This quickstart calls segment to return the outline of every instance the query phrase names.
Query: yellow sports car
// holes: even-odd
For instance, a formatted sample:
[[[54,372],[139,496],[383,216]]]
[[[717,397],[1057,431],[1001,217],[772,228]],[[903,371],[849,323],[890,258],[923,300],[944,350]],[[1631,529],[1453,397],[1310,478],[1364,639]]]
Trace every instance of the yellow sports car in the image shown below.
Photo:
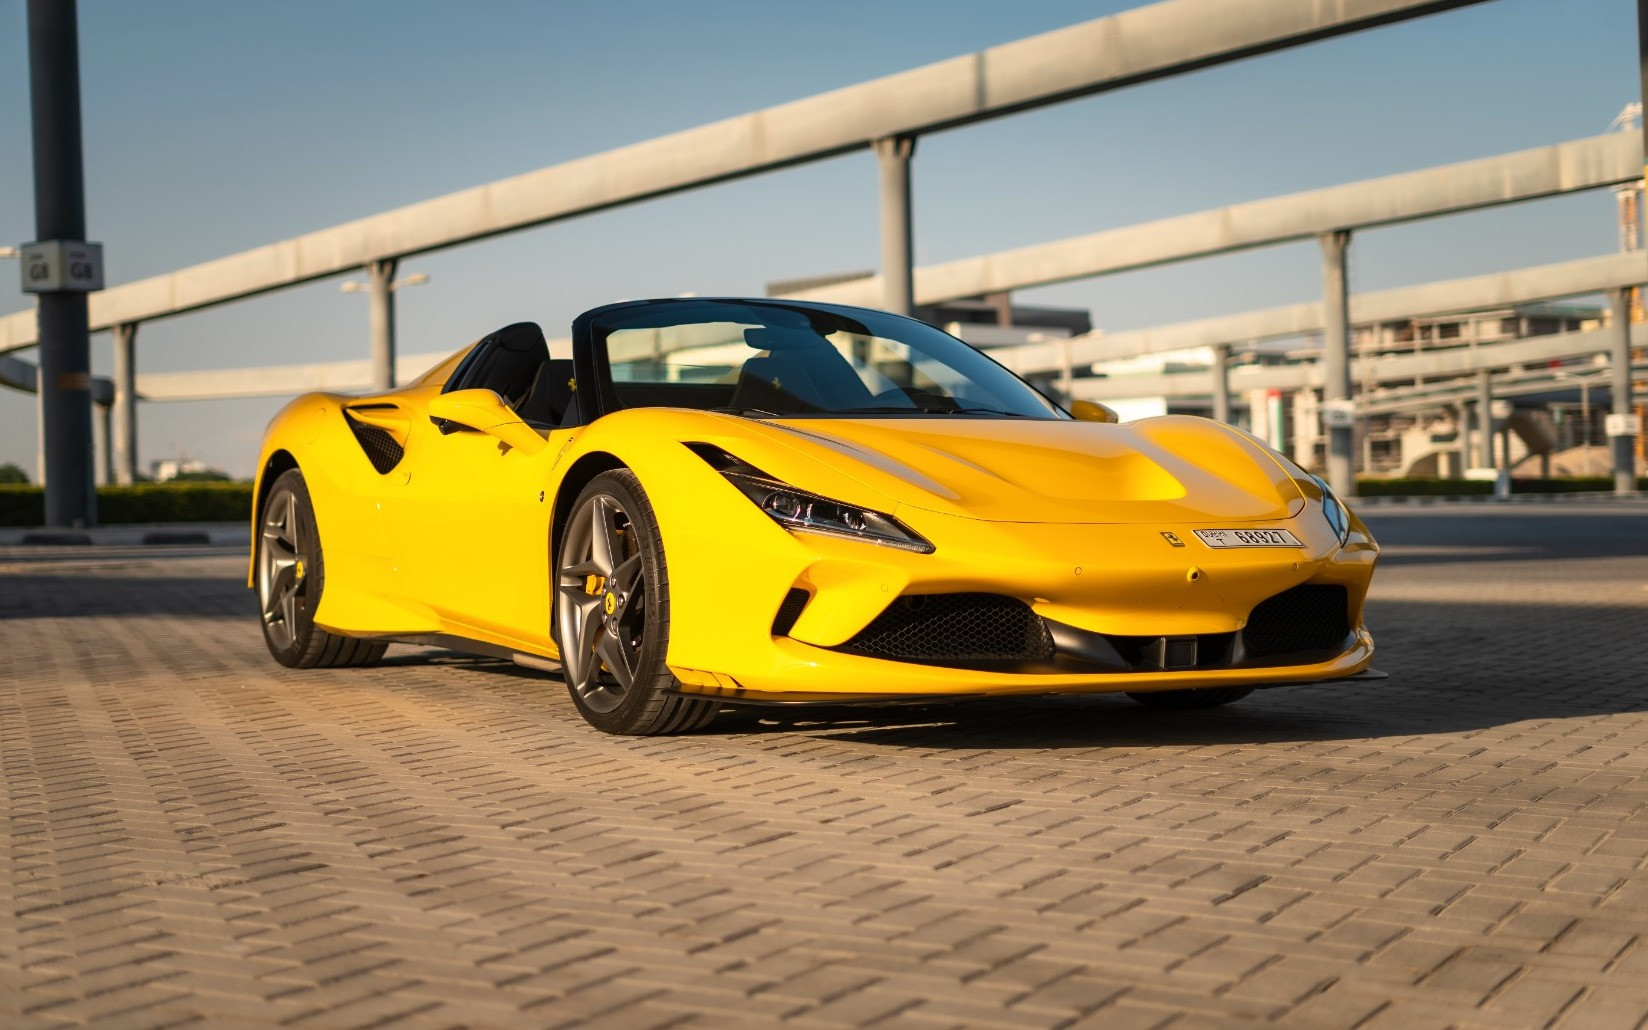
[[[393,642],[433,643],[561,673],[579,713],[604,732],[651,735],[699,728],[727,703],[829,703],[1121,691],[1151,705],[1186,708],[1226,704],[1261,686],[1367,676],[1374,645],[1361,616],[1378,549],[1368,530],[1325,484],[1242,432],[1202,418],[1169,415],[1121,425],[1107,408],[1078,401],[1071,415],[983,354],[925,323],[877,311],[775,300],[683,298],[609,304],[577,318],[568,354],[553,353],[538,326],[523,322],[495,331],[403,388],[363,397],[313,393],[295,400],[271,421],[259,459],[251,577],[270,653],[287,667],[365,665]]]

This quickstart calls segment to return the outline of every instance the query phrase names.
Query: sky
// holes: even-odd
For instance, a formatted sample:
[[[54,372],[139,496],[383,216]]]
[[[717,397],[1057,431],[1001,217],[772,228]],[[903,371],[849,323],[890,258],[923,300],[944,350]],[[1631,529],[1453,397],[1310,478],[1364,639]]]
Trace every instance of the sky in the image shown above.
[[[89,237],[104,244],[107,282],[114,286],[449,192],[1137,7],[1131,0],[830,0],[606,0],[600,4],[552,0],[285,0],[278,4],[187,0],[79,0]],[[913,169],[917,264],[952,260],[1238,202],[1597,135],[1639,91],[1632,0],[1497,0],[1484,4],[929,136],[919,142]],[[452,351],[496,327],[525,318],[562,337],[579,311],[625,297],[763,293],[769,280],[875,268],[879,251],[876,168],[867,151],[492,238],[401,263],[431,282],[398,293],[398,347],[403,354]],[[1352,290],[1380,289],[1605,254],[1618,248],[1612,195],[1595,192],[1357,233],[1351,252]],[[367,300],[336,278],[141,327],[137,363],[144,372],[362,359],[368,352]],[[1101,329],[1135,328],[1313,299],[1321,294],[1318,249],[1306,242],[1020,292],[1019,301],[1085,307]],[[252,472],[263,427],[284,399],[140,404],[140,462],[189,456],[243,477]],[[0,1],[0,243],[34,239],[24,1]],[[34,397],[0,388],[0,460],[35,470]],[[0,315],[29,307],[10,261],[0,263]],[[108,373],[111,341],[102,333],[92,339],[94,372]]]

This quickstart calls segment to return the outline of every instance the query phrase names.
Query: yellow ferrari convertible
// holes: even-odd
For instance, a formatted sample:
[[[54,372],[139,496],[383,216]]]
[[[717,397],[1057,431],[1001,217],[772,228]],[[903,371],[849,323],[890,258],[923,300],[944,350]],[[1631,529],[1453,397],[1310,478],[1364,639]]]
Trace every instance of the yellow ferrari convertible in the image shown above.
[[[368,396],[304,395],[273,418],[259,458],[251,574],[269,652],[286,667],[365,665],[380,658],[389,642],[436,644],[561,673],[578,710],[595,728],[622,735],[680,732],[704,725],[727,703],[885,703],[990,696],[1119,691],[1157,707],[1196,708],[1233,702],[1256,687],[1367,676],[1374,647],[1361,613],[1379,549],[1366,527],[1324,483],[1241,431],[1201,418],[1169,415],[1120,425],[1108,408],[1078,401],[1070,414],[982,353],[922,322],[877,311],[777,300],[684,298],[609,304],[576,319],[568,353],[554,353],[537,325],[521,322],[493,332],[403,388]]]

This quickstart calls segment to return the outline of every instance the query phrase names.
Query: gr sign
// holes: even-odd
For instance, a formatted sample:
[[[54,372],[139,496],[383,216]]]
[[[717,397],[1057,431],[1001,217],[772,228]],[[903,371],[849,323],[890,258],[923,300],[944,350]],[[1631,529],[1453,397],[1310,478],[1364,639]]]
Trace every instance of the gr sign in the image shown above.
[[[1608,414],[1605,419],[1605,427],[1606,435],[1610,437],[1632,437],[1638,435],[1642,425],[1635,414]]]
[[[1354,429],[1356,422],[1356,410],[1353,400],[1328,400],[1322,402],[1319,408],[1324,428],[1331,429]]]
[[[101,243],[55,240],[26,243],[19,250],[23,292],[31,293],[64,292],[93,292],[104,288],[102,249]]]

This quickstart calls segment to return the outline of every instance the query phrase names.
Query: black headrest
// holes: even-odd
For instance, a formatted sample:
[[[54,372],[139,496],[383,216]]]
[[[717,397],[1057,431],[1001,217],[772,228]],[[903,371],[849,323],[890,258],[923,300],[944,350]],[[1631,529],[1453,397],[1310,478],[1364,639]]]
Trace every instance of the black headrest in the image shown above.
[[[547,344],[542,330],[538,324],[531,322],[518,322],[499,329],[489,335],[489,339],[495,341],[496,345],[507,351],[516,352],[543,351],[547,349]]]

